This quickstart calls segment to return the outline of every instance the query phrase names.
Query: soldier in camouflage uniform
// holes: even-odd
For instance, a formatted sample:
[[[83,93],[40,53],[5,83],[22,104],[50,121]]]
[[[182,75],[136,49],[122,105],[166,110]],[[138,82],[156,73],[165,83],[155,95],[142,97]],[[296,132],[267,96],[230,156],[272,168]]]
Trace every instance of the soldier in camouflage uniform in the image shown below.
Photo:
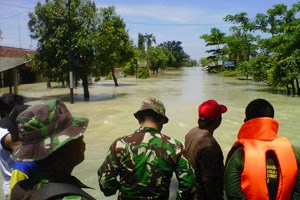
[[[141,107],[134,115],[139,122],[140,128],[132,134],[121,137],[114,141],[110,147],[108,154],[104,162],[98,171],[100,190],[107,196],[114,195],[119,189],[118,199],[152,199],[167,200],[169,197],[169,189],[172,175],[174,171],[178,181],[177,199],[192,199],[192,190],[194,186],[195,177],[194,172],[186,158],[183,154],[183,145],[178,141],[161,133],[164,124],[168,122],[168,118],[165,114],[165,108],[162,102],[157,99],[152,98],[143,101]]]
[[[12,190],[11,200],[34,199],[62,199],[65,197],[68,199],[82,199],[95,200],[80,188],[88,188],[75,177],[71,175],[73,168],[84,160],[85,144],[83,140],[83,135],[88,124],[88,119],[73,117],[63,102],[59,100],[55,99],[44,102],[44,104],[32,106],[18,115],[17,120],[20,139],[22,143],[17,150],[14,151],[11,157],[16,161],[20,161],[25,163],[32,162],[36,162],[36,167],[31,169],[29,179],[18,182]]]

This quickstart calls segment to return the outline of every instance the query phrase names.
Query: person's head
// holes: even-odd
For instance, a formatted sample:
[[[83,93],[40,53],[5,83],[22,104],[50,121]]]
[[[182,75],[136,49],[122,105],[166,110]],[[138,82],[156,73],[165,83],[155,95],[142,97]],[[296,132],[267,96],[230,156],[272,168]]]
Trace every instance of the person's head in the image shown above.
[[[1,97],[5,103],[15,106],[16,105],[22,105],[24,104],[24,100],[25,100],[24,96],[11,93],[4,93]]]
[[[225,105],[219,104],[214,100],[208,100],[199,105],[198,110],[198,125],[200,129],[207,129],[211,127],[212,129],[216,129],[221,123],[222,119],[222,114],[226,112],[227,111],[227,107]]]
[[[27,105],[18,105],[14,107],[9,115],[5,117],[0,119],[0,127],[6,129],[7,129],[11,136],[12,142],[16,142],[20,141],[18,131],[17,124],[16,120],[18,115],[19,114],[25,110],[30,106]]]
[[[168,118],[165,114],[166,110],[163,103],[158,99],[154,98],[148,98],[141,103],[141,106],[139,110],[135,113],[134,114],[135,118],[139,121],[140,124],[144,122],[146,120],[150,120],[158,124],[161,124],[161,128],[163,124],[168,123],[169,119]]]
[[[51,161],[51,155],[65,156],[65,165],[76,165],[83,161],[84,156],[82,150],[79,151],[79,148],[83,149],[84,145],[82,138],[88,124],[88,118],[83,118],[73,117],[63,102],[57,99],[44,101],[44,104],[32,106],[27,109],[18,115],[17,120],[19,133],[21,144],[17,150],[15,150],[11,156],[13,160],[20,161],[38,161],[47,160],[48,156]],[[69,160],[72,158],[76,159],[73,161]],[[77,154],[81,152],[82,156]],[[59,151],[65,153],[57,153]]]
[[[10,113],[13,108],[13,105],[8,104],[4,102],[4,100],[0,98],[0,118],[4,118],[5,117]]]
[[[244,121],[245,122],[247,121],[255,118],[266,117],[274,118],[274,109],[273,107],[267,100],[263,99],[255,99],[248,104],[245,111],[245,115],[246,117]]]
[[[23,96],[11,93],[4,93],[0,98],[0,114],[1,118],[3,118],[9,114],[16,105],[24,105],[24,100],[25,98]]]

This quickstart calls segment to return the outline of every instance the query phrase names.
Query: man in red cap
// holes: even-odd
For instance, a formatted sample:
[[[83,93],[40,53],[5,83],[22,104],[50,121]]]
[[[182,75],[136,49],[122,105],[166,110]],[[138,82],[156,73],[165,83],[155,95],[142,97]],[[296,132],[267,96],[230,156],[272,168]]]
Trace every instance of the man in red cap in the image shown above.
[[[214,100],[209,100],[202,103],[198,108],[198,126],[192,129],[186,134],[185,139],[185,148],[186,154],[189,160],[194,168],[196,176],[195,189],[195,195],[194,200],[199,199],[212,200],[216,200],[223,199],[223,177],[224,173],[223,154],[219,144],[213,136],[214,131],[218,128],[221,123],[222,119],[222,114],[227,111],[227,107],[223,105],[219,104]]]

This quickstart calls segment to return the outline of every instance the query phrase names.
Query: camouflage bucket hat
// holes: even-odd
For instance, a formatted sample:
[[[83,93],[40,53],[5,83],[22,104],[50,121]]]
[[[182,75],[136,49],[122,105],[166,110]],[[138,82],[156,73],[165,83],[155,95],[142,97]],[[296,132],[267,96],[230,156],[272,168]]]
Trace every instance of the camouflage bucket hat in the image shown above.
[[[140,109],[135,113],[134,112],[134,117],[135,115],[136,119],[140,119],[142,112],[148,110],[152,110],[158,114],[164,117],[164,123],[168,123],[169,119],[168,118],[165,114],[166,110],[163,103],[158,99],[154,98],[151,98],[144,100],[141,105]]]
[[[22,143],[13,153],[11,156],[12,159],[18,161],[33,161],[42,160],[61,147],[70,141],[78,138],[82,136],[86,129],[88,124],[88,118],[77,118],[73,117],[63,102],[57,99],[44,101],[44,104],[32,106],[27,109],[18,115],[17,120],[20,139]]]

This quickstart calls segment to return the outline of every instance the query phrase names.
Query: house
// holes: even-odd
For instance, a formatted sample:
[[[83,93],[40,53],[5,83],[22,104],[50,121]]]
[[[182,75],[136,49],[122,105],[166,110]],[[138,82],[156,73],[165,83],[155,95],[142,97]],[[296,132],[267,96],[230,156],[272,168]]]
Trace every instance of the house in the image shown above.
[[[36,81],[36,77],[34,73],[31,71],[31,67],[32,67],[30,62],[25,60],[26,55],[35,53],[36,51],[32,50],[17,48],[12,47],[0,46],[0,87],[9,87],[9,92],[12,93],[18,94],[18,85],[22,83],[32,83]]]

